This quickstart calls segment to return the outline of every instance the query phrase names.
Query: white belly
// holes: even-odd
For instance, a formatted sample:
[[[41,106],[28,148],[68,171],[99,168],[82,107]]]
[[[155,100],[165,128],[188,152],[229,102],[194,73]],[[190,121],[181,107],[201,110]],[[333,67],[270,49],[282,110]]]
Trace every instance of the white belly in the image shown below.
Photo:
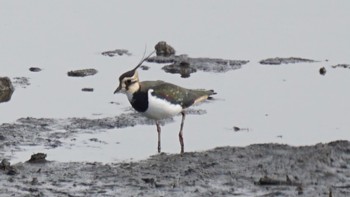
[[[172,117],[178,114],[182,111],[182,107],[179,105],[171,104],[162,99],[157,98],[151,95],[151,94],[153,91],[151,88],[148,92],[148,109],[143,113],[142,114],[149,118],[157,120],[168,118]]]

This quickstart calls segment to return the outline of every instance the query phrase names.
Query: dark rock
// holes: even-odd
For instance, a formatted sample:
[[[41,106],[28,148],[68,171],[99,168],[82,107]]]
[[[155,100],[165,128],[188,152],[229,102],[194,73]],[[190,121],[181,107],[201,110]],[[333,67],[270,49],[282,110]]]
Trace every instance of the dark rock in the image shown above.
[[[38,185],[39,183],[38,179],[35,177],[34,176],[31,182],[31,185]]]
[[[323,68],[320,68],[319,72],[321,75],[325,75],[327,71],[326,71],[325,67],[321,67]]]
[[[10,162],[6,159],[3,159],[0,164],[0,169],[3,170],[8,170],[10,166]]]
[[[7,175],[14,175],[19,174],[19,172],[17,168],[13,166],[10,166],[7,172]]]
[[[0,77],[0,103],[2,102],[6,102],[10,100],[12,95],[14,91],[14,88],[11,81],[8,77]]]
[[[31,155],[31,158],[26,162],[33,163],[43,163],[47,162],[46,157],[47,155],[43,153],[38,153]]]
[[[130,56],[132,54],[130,53],[129,52],[129,51],[125,49],[115,49],[117,50],[106,51],[101,53],[102,55],[112,57],[116,55],[123,56],[121,55],[126,55]]]
[[[275,58],[270,58],[263,60],[262,60],[258,63],[262,64],[267,65],[278,65],[282,64],[297,63],[307,63],[316,62],[315,60],[300,58],[296,57],[282,58],[277,57]]]
[[[36,67],[31,67],[28,69],[32,72],[39,72],[43,69]]]
[[[14,91],[14,88],[11,81],[8,77],[0,77],[0,91]]]
[[[94,75],[98,72],[96,69],[81,69],[79,70],[70,71],[66,74],[68,74],[68,76],[77,77],[83,77],[87,76]]]
[[[172,46],[168,45],[165,41],[161,41],[159,42],[155,45],[156,55],[159,56],[169,57],[170,56],[175,55],[175,50]]]
[[[89,92],[93,92],[95,90],[92,88],[82,88],[82,91]]]

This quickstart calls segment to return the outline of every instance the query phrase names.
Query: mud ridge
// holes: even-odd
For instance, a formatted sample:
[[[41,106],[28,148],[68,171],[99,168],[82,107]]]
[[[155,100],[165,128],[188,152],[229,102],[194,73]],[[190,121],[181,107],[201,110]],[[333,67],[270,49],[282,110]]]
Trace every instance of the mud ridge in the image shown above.
[[[55,162],[31,163],[27,162],[11,165],[5,161],[6,169],[0,169],[0,182],[2,186],[0,190],[2,195],[55,196],[169,196],[312,196],[350,196],[350,191],[348,187],[350,180],[350,141],[336,141],[330,143],[311,146],[294,147],[280,144],[258,144],[245,147],[222,147],[203,152],[191,152],[183,154],[157,154],[146,160],[134,162],[109,163],[105,164],[97,162],[92,163],[76,162],[63,163]],[[8,173],[9,168],[17,173]],[[264,181],[270,184],[256,184]]]

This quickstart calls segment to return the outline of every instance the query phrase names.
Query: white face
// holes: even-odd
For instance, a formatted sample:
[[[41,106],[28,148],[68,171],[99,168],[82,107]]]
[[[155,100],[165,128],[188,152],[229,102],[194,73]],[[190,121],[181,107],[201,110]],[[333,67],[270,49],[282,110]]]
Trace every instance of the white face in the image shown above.
[[[121,93],[128,94],[132,94],[137,91],[140,87],[139,83],[138,74],[136,70],[133,74],[133,76],[128,75],[127,76],[125,72],[119,79],[120,84],[115,92],[116,93],[120,92]],[[130,71],[126,73],[128,73],[129,75],[130,73]]]
[[[139,88],[139,85],[138,80],[132,77],[126,77],[128,78],[124,78],[120,83],[121,83],[121,92],[124,93],[132,93],[136,92]]]

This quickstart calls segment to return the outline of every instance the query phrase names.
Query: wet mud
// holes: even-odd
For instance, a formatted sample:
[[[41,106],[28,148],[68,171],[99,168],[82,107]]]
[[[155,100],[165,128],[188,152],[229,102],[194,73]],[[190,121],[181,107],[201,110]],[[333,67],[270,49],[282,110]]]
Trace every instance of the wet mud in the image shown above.
[[[180,55],[176,56],[175,55],[171,56],[166,56],[168,57],[160,56],[155,56],[151,57],[146,60],[147,62],[163,64],[166,63],[171,63],[162,67],[165,72],[175,74],[180,74],[184,78],[190,77],[190,73],[195,73],[197,70],[205,72],[211,72],[220,73],[238,69],[242,67],[242,65],[246,64],[250,61],[246,60],[231,60],[216,58],[192,58],[185,55]]]
[[[350,64],[339,64],[331,66],[333,68],[345,68],[350,69]]]
[[[130,56],[131,54],[128,50],[124,49],[114,49],[116,50],[105,51],[101,53],[102,55],[106,56],[113,57],[117,55],[121,56],[126,55]]]
[[[136,112],[127,112],[117,116],[98,119],[78,118],[57,119],[47,118],[32,118],[34,117],[21,118],[13,123],[4,123],[0,125],[0,157],[4,157],[5,152],[21,150],[21,146],[43,146],[46,148],[55,148],[64,145],[62,142],[63,139],[71,138],[75,135],[84,133],[99,132],[105,131],[109,129],[131,127],[138,125],[154,125],[154,121],[148,119]],[[197,109],[188,109],[185,114],[192,115],[201,115],[207,112],[205,110]],[[160,122],[163,125],[172,122],[172,118],[166,119]]]
[[[296,57],[283,58],[277,57],[275,58],[270,58],[262,60],[258,63],[265,65],[279,65],[283,64],[306,63],[310,63],[317,62],[317,61],[310,59],[308,59]]]
[[[89,76],[97,74],[98,71],[95,69],[91,68],[89,69],[84,69],[69,71],[67,74],[68,76],[73,77],[82,77]]]
[[[27,86],[31,85],[30,80],[30,78],[26,77],[14,77],[12,83],[13,81],[13,85],[16,89],[18,87],[22,88],[26,88]]]
[[[11,157],[4,154],[13,151],[20,151],[22,146],[43,146],[49,149],[65,146],[63,139],[71,138],[78,134],[100,132],[109,129],[131,127],[138,125],[151,125],[155,123],[135,112],[128,111],[117,116],[97,119],[79,118],[75,117],[66,119],[36,118],[31,117],[18,119],[15,123],[5,123],[0,125],[0,196],[350,196],[350,141],[338,141],[310,146],[296,147],[278,144],[258,144],[245,147],[221,147],[201,152],[187,152],[183,154],[167,154],[163,153],[152,156],[146,160],[135,162],[101,163],[97,161],[92,163],[82,162],[68,162],[48,161],[46,153],[37,153],[21,163],[11,164]],[[166,72],[177,73],[184,77],[189,77],[191,73],[198,71],[213,72],[224,72],[240,68],[249,62],[245,60],[230,60],[206,58],[191,58],[185,55],[176,56],[171,54],[167,57],[159,56],[148,58],[148,62],[170,64],[163,67]],[[272,58],[264,60],[262,64],[283,64],[316,61],[302,58]],[[30,85],[29,78],[23,77],[13,78],[13,86],[25,88]],[[189,109],[186,114],[200,115],[207,112],[199,109]],[[249,128],[243,128],[235,126],[231,128],[236,132],[249,132]],[[91,138],[90,141],[105,143],[97,138]],[[168,118],[160,124],[166,124],[174,120]],[[350,68],[340,64],[332,67]],[[109,54],[118,54],[118,51],[113,51]],[[320,74],[325,74],[325,70],[320,70]],[[87,88],[82,91],[92,91]]]
[[[350,141],[338,141],[329,143],[310,146],[294,147],[286,145],[274,144],[260,144],[243,147],[222,147],[202,152],[189,152],[182,155],[178,154],[167,155],[163,153],[152,156],[148,159],[139,162],[103,163],[70,162],[68,163],[52,161],[34,162],[29,162],[33,157],[28,161],[12,165],[4,159],[0,167],[0,182],[1,186],[0,191],[1,195],[14,196],[350,196]],[[43,159],[47,155],[39,153],[39,159]]]

